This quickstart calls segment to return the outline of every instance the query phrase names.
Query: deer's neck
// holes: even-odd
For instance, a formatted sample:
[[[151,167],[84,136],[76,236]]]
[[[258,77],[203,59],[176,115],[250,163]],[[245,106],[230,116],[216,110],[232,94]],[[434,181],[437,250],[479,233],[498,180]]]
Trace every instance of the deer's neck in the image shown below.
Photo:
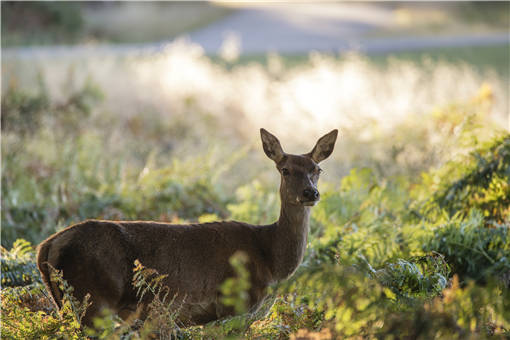
[[[310,207],[300,205],[290,204],[282,200],[281,210],[279,219],[275,225],[275,234],[272,241],[273,269],[274,278],[279,281],[289,277],[297,268],[301,264],[306,249],[309,226]]]

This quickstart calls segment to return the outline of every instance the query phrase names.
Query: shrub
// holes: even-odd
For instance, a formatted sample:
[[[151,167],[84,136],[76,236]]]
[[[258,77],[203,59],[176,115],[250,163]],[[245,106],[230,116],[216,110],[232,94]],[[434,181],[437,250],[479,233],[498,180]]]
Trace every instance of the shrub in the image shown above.
[[[506,273],[510,273],[510,226],[504,226],[493,228],[484,227],[484,219],[481,213],[474,209],[467,218],[461,218],[457,215],[435,228],[433,235],[424,246],[424,251],[433,251],[444,254],[446,260],[452,269],[452,272],[458,275],[461,281],[472,279],[484,284],[489,279],[503,278]]]
[[[451,216],[458,214],[465,217],[475,207],[483,213],[485,222],[492,225],[510,223],[510,135],[507,134],[491,140],[459,160],[450,162],[439,170],[426,177],[424,185],[436,188],[435,193],[431,196],[425,211],[430,212],[439,209],[443,209]]]

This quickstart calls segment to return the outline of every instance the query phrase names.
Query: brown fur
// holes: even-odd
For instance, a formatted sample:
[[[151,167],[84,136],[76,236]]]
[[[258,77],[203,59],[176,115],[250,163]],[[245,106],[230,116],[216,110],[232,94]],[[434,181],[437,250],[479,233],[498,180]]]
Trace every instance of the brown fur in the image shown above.
[[[93,318],[105,307],[127,318],[135,312],[139,304],[132,282],[134,260],[138,259],[145,267],[156,269],[159,273],[168,275],[163,283],[170,288],[171,296],[176,295],[176,304],[180,305],[179,320],[182,325],[202,324],[233,314],[233,310],[220,303],[219,285],[234,274],[228,259],[239,250],[249,257],[248,268],[250,273],[251,287],[249,291],[251,311],[256,311],[264,301],[267,287],[272,283],[289,278],[301,262],[306,248],[310,207],[319,200],[311,201],[302,195],[304,189],[316,189],[318,177],[318,167],[314,159],[319,161],[331,154],[336,136],[336,130],[322,138],[311,153],[301,156],[285,154],[276,138],[262,128],[261,132],[265,153],[277,163],[278,170],[286,169],[281,182],[280,193],[282,204],[280,217],[278,221],[270,225],[257,226],[239,222],[227,221],[188,225],[180,225],[143,221],[112,221],[88,220],[69,227],[51,236],[38,247],[37,264],[45,284],[57,307],[61,306],[61,293],[55,283],[50,280],[50,266],[62,271],[64,279],[74,287],[74,296],[80,301],[89,292],[92,304],[87,311],[83,323],[90,326]],[[142,307],[150,302],[146,296],[142,302]],[[320,156],[314,155],[315,150],[320,150]]]

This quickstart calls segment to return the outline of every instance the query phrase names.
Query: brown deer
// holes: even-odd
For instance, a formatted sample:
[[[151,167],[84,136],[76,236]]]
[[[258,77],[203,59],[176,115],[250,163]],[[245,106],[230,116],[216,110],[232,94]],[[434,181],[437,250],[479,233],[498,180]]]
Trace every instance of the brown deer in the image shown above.
[[[321,170],[317,165],[332,153],[338,132],[334,130],[320,138],[311,152],[303,155],[292,155],[284,152],[277,138],[264,129],[260,129],[264,153],[276,163],[276,167],[281,175],[280,195],[281,201],[281,212],[278,221],[269,225],[252,225],[240,222],[226,221],[200,224],[180,225],[147,221],[118,221],[88,220],[69,227],[49,237],[38,247],[37,264],[47,289],[57,307],[61,308],[62,294],[56,283],[50,280],[51,267],[61,271],[64,279],[74,288],[73,295],[80,301],[89,293],[91,303],[82,322],[88,326],[92,325],[92,319],[106,307],[125,319],[137,311],[142,310],[151,300],[138,301],[132,282],[134,261],[138,259],[145,267],[154,269],[167,276],[164,282],[180,306],[178,321],[183,326],[202,324],[234,314],[234,309],[221,304],[219,285],[235,273],[228,261],[238,250],[247,255],[248,261],[246,265],[250,273],[249,306],[251,313],[258,309],[266,296],[266,289],[270,284],[289,278],[301,263],[306,249],[309,226],[310,207],[320,200],[317,184]]]

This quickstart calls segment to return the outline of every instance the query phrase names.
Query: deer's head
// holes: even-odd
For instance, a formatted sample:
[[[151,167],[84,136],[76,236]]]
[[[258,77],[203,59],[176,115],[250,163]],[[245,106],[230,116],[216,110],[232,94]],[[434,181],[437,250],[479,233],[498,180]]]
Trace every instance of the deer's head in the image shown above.
[[[264,151],[266,155],[276,163],[276,166],[281,175],[281,181],[280,192],[282,200],[290,204],[312,206],[316,204],[320,199],[320,194],[317,188],[318,181],[321,170],[319,163],[328,157],[333,151],[338,132],[336,129],[330,132],[319,139],[311,152],[301,155],[293,155],[285,153],[282,148],[278,139],[266,130],[261,128],[261,137]]]

